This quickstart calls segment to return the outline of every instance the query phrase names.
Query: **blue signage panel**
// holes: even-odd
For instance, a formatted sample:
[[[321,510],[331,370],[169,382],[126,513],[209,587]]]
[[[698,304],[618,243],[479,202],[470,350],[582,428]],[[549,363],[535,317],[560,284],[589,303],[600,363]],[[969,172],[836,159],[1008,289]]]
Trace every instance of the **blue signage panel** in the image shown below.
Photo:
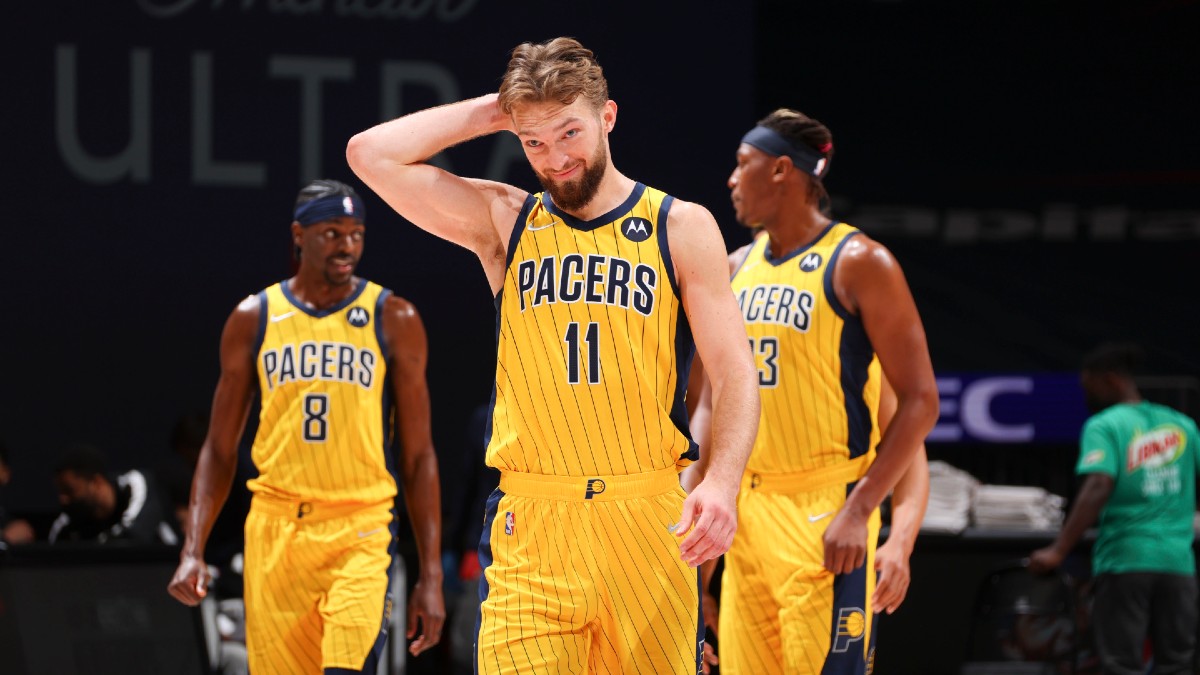
[[[940,418],[927,439],[930,443],[1059,443],[1076,441],[1088,413],[1077,373],[942,373],[937,376],[940,401]]]

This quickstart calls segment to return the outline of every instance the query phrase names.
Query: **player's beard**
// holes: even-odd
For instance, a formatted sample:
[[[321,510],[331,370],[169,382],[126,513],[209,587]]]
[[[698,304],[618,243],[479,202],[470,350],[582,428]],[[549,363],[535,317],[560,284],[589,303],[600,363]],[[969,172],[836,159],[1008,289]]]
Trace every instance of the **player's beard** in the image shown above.
[[[577,179],[566,181],[555,181],[538,171],[537,175],[540,183],[549,194],[555,206],[569,212],[583,209],[597,194],[608,164],[606,144],[601,141],[591,159],[584,167],[582,174]]]

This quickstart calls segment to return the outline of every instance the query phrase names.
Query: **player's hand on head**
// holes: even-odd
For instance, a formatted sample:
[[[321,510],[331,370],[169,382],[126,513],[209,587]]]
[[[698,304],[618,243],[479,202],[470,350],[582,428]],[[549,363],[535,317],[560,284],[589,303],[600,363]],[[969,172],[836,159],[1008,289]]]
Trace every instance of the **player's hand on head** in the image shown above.
[[[674,527],[674,534],[682,539],[680,546],[681,558],[693,567],[697,567],[706,561],[724,554],[732,544],[737,525],[736,514],[736,492],[730,495],[712,485],[706,480],[700,483],[685,500],[680,520]]]
[[[893,613],[905,599],[911,580],[909,558],[898,544],[893,544],[894,540],[889,540],[877,550],[875,558],[875,568],[879,573],[879,580],[871,600],[871,604],[875,612]]]
[[[409,647],[409,651],[414,657],[440,643],[445,619],[445,610],[441,587],[439,583],[421,580],[415,586],[411,594],[407,611],[407,638],[413,640]]]
[[[208,567],[203,560],[189,556],[183,558],[168,586],[168,592],[179,601],[189,606],[194,606],[200,603],[207,594],[209,579]]]
[[[824,552],[824,567],[834,574],[843,574],[851,572],[864,564],[866,559],[867,523],[865,518],[856,517],[844,508],[835,515],[823,535]]]

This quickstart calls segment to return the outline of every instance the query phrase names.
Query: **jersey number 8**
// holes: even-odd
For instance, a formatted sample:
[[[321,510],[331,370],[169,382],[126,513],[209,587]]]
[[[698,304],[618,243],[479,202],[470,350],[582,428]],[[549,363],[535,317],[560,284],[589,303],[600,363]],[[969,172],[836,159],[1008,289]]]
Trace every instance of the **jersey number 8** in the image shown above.
[[[306,395],[304,403],[303,437],[306,442],[323,442],[327,440],[329,403],[328,395],[323,393],[315,393]]]

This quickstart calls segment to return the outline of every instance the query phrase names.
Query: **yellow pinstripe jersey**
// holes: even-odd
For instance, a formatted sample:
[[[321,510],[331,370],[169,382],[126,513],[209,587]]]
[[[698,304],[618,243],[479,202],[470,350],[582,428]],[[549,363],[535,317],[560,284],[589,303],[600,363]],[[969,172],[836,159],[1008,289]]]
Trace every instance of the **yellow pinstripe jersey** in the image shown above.
[[[879,440],[877,420],[881,368],[859,318],[849,314],[834,295],[831,273],[842,246],[860,231],[844,223],[833,223],[810,245],[777,260],[769,257],[769,236],[759,235],[732,279],[759,373],[761,408],[759,431],[746,470],[764,473],[791,473],[823,468],[873,451]]]
[[[586,223],[562,212],[541,194],[529,196],[515,225],[509,247],[506,277],[498,299],[498,356],[486,460],[488,465],[508,471],[574,476],[633,474],[685,464],[696,458],[696,449],[687,432],[683,395],[693,348],[691,334],[680,301],[664,228],[673,197],[638,183],[627,201],[608,213]]]
[[[260,475],[247,483],[254,493],[276,498],[334,502],[376,503],[393,498],[397,493],[391,460],[386,448],[390,435],[389,399],[385,382],[387,354],[378,316],[389,291],[365,280],[355,279],[358,286],[350,297],[328,310],[315,311],[296,300],[284,281],[261,292],[260,341],[256,361],[261,401],[259,424],[251,455]]]

